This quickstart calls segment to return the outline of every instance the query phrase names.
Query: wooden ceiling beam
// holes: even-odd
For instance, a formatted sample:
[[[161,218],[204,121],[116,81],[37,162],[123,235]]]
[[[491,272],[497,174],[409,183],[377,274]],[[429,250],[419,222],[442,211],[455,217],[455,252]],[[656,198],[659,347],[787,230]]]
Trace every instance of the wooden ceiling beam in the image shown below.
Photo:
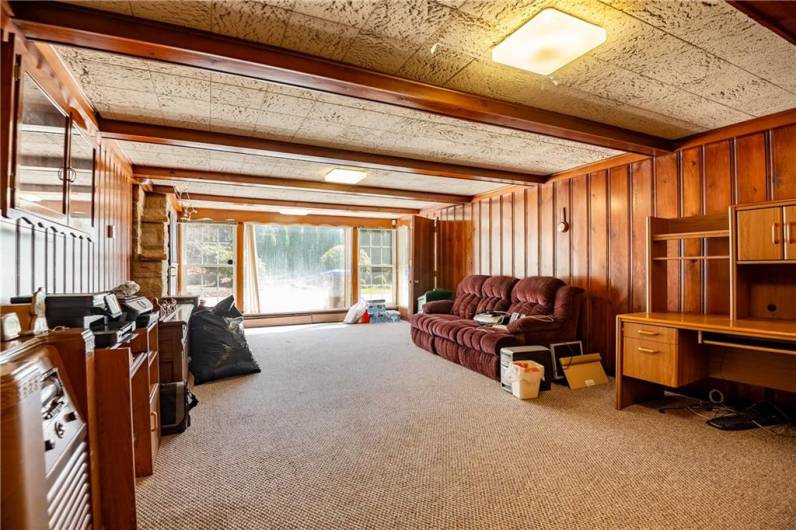
[[[52,43],[77,46],[232,74],[374,101],[437,114],[626,151],[650,155],[667,153],[672,150],[670,140],[559,113],[405,79],[284,49],[183,27],[75,6],[41,1],[21,2],[13,1],[14,23],[30,38]]]
[[[532,184],[542,182],[547,178],[542,175],[497,170],[355,151],[215,132],[104,119],[100,118],[99,125],[103,138],[174,146],[209,149],[233,153],[240,153],[321,163],[400,172],[420,175],[511,184]]]
[[[275,206],[285,208],[316,209],[361,212],[374,212],[404,215],[411,215],[418,214],[420,209],[394,207],[388,206],[375,206],[302,201],[287,200],[256,197],[246,197],[225,195],[190,193],[186,200],[195,201],[220,202],[233,204]],[[176,193],[173,186],[154,185],[152,191],[158,193]]]
[[[792,44],[796,45],[796,7],[791,1],[773,0],[757,0],[753,1],[745,0],[727,0],[727,2],[741,12],[786,40]]]
[[[458,195],[392,188],[333,183],[323,181],[278,177],[239,174],[219,172],[150,166],[143,166],[133,165],[133,175],[139,179],[150,179],[176,181],[187,181],[194,180],[260,186],[278,188],[299,189],[322,192],[394,198],[444,204],[460,204],[469,202],[472,197],[464,195]]]
[[[292,224],[302,224],[336,226],[350,226],[368,228],[392,228],[393,219],[372,218],[349,216],[330,216],[320,215],[290,216],[272,212],[261,212],[238,210],[203,208],[198,208],[191,216],[192,221],[210,220],[220,222],[246,222]]]

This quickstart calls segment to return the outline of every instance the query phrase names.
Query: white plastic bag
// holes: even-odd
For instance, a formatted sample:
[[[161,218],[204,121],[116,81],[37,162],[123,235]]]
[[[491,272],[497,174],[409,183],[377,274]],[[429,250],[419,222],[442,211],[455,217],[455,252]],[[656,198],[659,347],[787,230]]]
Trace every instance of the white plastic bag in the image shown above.
[[[345,317],[343,322],[349,324],[354,324],[358,323],[364,314],[366,310],[367,306],[364,301],[360,301],[349,309]]]
[[[539,393],[540,383],[544,376],[544,366],[533,361],[517,361],[512,363],[509,372],[509,379],[511,382],[513,395],[520,399],[532,399],[537,398]]]

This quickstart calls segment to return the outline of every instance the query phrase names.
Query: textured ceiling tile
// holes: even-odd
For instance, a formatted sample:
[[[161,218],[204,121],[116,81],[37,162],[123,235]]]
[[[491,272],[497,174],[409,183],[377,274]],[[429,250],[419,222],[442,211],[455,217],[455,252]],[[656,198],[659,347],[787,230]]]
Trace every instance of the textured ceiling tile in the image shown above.
[[[212,4],[212,31],[230,36],[264,44],[279,45],[282,40],[290,13],[288,10],[261,2],[256,2],[236,0],[215,0]]]
[[[462,54],[443,46],[439,46],[433,54],[424,47],[419,48],[403,65],[396,73],[397,76],[439,85],[443,85],[470,62],[473,58],[468,55]]]
[[[406,119],[398,115],[382,112],[378,112],[367,110],[359,110],[354,116],[350,123],[353,126],[379,130],[394,130],[400,127]]]
[[[168,0],[136,0],[131,2],[133,15],[137,17],[146,18],[202,30],[211,31],[211,13],[212,3],[198,0],[182,0],[178,1]]]
[[[212,82],[210,89],[212,90],[211,98],[212,104],[228,104],[242,106],[254,109],[260,108],[266,96],[266,92],[258,89],[241,87],[242,86],[229,85]]]
[[[352,27],[331,22],[293,12],[290,17],[282,45],[294,50],[334,60],[341,60],[357,33],[357,29]]]
[[[83,86],[87,95],[98,110],[110,110],[116,107],[132,107],[149,110],[151,115],[152,112],[159,113],[160,107],[157,95],[153,92],[143,92],[132,90],[123,90],[110,87],[105,87],[90,85]]]
[[[216,84],[240,87],[255,90],[266,90],[270,88],[272,84],[264,81],[235,75],[216,72],[210,72],[211,80],[214,85]]]
[[[676,3],[666,0],[648,0],[641,2],[634,0],[605,0],[612,6],[666,32],[670,33],[736,65],[792,92],[796,92],[796,47],[723,1],[680,2]]]
[[[412,54],[418,45],[386,38],[376,34],[367,33],[360,31],[343,57],[343,61],[369,69],[391,74],[396,72]]]
[[[375,7],[368,21],[367,30],[372,33],[382,35],[403,42],[422,42],[426,36],[437,32],[446,22],[453,11],[450,7],[437,3],[432,0],[415,0],[410,2],[386,0],[382,0]]]
[[[171,96],[206,101],[210,100],[210,81],[182,77],[156,72],[150,72],[150,76],[156,93],[160,95]]]
[[[73,70],[81,86],[94,85],[146,92],[152,92],[154,88],[149,70],[102,63],[97,61],[85,61],[79,63],[77,70]]]
[[[330,104],[321,102],[317,102],[314,106],[311,119],[343,125],[349,124],[356,120],[360,111],[358,109],[350,107]]]
[[[155,72],[188,79],[197,79],[203,81],[210,81],[212,78],[212,72],[196,68],[155,61],[145,61],[147,69],[151,72]],[[112,56],[109,54],[102,54],[106,56]]]
[[[209,118],[211,105],[208,101],[196,100],[196,99],[174,96],[158,95],[158,100],[160,104],[161,111],[165,113],[178,113],[188,115],[194,115],[198,117],[205,117]]]
[[[216,125],[222,125],[226,127],[231,127],[237,130],[248,133],[253,133],[256,129],[259,116],[259,111],[238,105],[214,104],[211,108],[211,124]]]
[[[363,26],[370,16],[377,2],[376,0],[295,0],[292,9],[300,13],[318,18],[335,22],[359,28]]]
[[[290,96],[271,92],[265,94],[260,108],[267,111],[303,117],[309,115],[313,109],[315,103],[315,99],[309,99]]]
[[[319,93],[305,89],[286,85],[282,85],[274,83],[267,83],[267,91],[274,94],[287,95],[293,97],[298,97],[303,99],[316,100]]]

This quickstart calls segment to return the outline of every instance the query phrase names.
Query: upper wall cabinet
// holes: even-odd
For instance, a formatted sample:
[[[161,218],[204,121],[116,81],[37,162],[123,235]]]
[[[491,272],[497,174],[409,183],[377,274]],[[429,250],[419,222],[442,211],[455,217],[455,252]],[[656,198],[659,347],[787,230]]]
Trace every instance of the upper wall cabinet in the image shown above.
[[[19,96],[17,124],[16,164],[12,185],[12,199],[14,208],[88,232],[93,227],[94,198],[94,161],[95,155],[93,145],[71,121],[68,115],[53,103],[30,75],[24,74],[19,81]]]
[[[14,207],[55,221],[66,222],[66,159],[68,131],[68,116],[55,106],[30,76],[26,74],[20,78],[19,101],[20,108],[18,113],[16,164],[13,186],[13,195]]]
[[[92,228],[93,213],[94,177],[93,171],[94,165],[94,149],[90,142],[83,136],[78,127],[73,124],[71,128],[70,151],[70,159],[68,173],[68,207],[69,223],[76,228],[87,231]]]
[[[763,206],[741,206],[736,209],[737,239],[737,262],[773,262],[785,260],[796,260],[796,203],[790,200]]]

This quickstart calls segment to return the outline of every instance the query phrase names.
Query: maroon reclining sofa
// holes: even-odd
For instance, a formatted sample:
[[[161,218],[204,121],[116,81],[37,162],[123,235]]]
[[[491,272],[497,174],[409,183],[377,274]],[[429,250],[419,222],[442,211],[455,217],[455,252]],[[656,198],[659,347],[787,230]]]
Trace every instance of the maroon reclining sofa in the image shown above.
[[[414,314],[411,320],[411,335],[413,342],[420,347],[496,380],[500,379],[500,348],[519,345],[540,345],[577,340],[583,289],[569,286],[555,277],[531,277],[520,280],[506,276],[471,275],[462,280],[457,288],[455,299],[429,302],[422,307],[423,313]],[[518,312],[527,316],[510,324],[505,331],[480,326],[472,319],[477,313],[496,311]],[[551,315],[553,321],[537,320],[533,315]]]

